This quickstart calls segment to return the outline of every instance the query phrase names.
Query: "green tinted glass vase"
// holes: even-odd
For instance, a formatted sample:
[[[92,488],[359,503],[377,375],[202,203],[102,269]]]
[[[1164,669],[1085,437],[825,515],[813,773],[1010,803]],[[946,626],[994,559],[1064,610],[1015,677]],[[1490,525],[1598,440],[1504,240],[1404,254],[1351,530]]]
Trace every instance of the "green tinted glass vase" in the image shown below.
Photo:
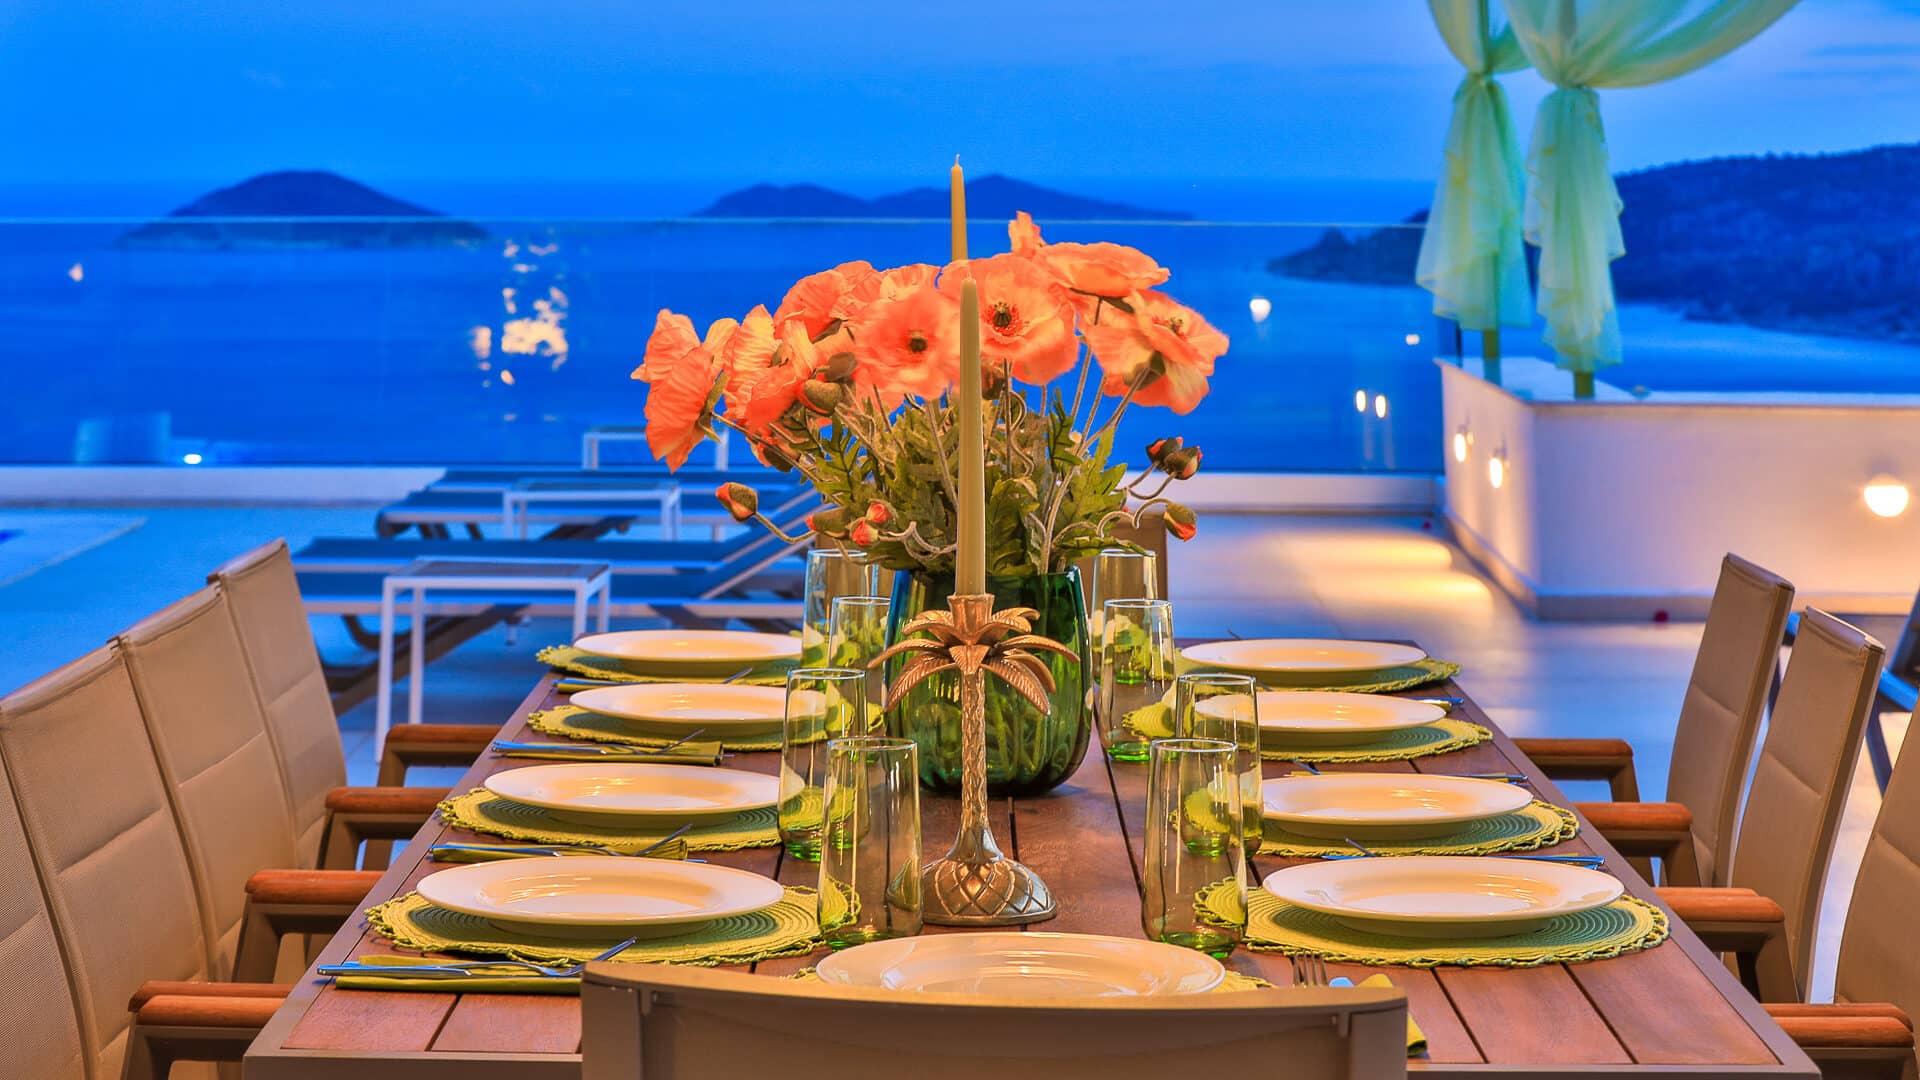
[[[1078,661],[1040,651],[1056,682],[1050,713],[1042,714],[1011,688],[989,675],[985,683],[987,772],[991,795],[1035,795],[1061,784],[1078,768],[1088,747],[1092,718],[1087,699],[1090,658],[1088,628],[1078,571],[1071,569],[1063,573],[1029,577],[988,579],[988,588],[995,596],[995,610],[1023,606],[1039,611],[1032,632],[1060,642],[1078,654]],[[919,744],[921,784],[937,792],[958,793],[961,782],[961,743],[958,674],[942,673],[923,680],[888,716],[889,732]],[[928,609],[946,609],[953,582],[902,573],[895,577],[887,642],[892,646],[902,625]],[[890,660],[889,681],[896,676],[905,658]]]

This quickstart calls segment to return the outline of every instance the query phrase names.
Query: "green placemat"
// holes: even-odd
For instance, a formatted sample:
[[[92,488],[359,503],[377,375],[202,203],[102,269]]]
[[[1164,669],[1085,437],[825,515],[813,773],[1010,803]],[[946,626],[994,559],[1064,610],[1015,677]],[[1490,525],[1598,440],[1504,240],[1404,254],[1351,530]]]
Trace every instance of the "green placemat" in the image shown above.
[[[1265,760],[1328,763],[1407,760],[1448,753],[1491,740],[1488,728],[1466,721],[1444,718],[1431,724],[1396,730],[1375,741],[1354,746],[1284,748],[1262,745],[1262,756]],[[1122,721],[1135,732],[1150,739],[1173,737],[1170,706],[1154,703],[1127,714]]]
[[[542,809],[499,797],[481,788],[464,794],[447,799],[438,805],[439,816],[450,826],[514,840],[553,844],[593,844],[624,852],[636,852],[672,833],[673,825],[641,833],[629,827],[610,827],[558,820]],[[766,807],[719,822],[695,826],[682,836],[690,851],[725,851],[774,846],[779,843],[776,808]]]
[[[1224,980],[1211,992],[1231,992],[1274,988],[1275,984],[1259,977],[1240,973],[1229,969],[1225,973]],[[821,981],[815,969],[810,967],[794,973],[787,977],[795,980],[817,982]]]
[[[529,727],[543,734],[588,741],[642,747],[662,747],[674,743],[677,737],[670,735],[652,735],[638,731],[627,721],[570,705],[563,705],[549,709],[530,712],[527,717]],[[780,732],[722,739],[721,744],[727,751],[750,751],[779,750],[781,746]]]
[[[820,945],[814,892],[803,887],[788,887],[782,900],[765,910],[712,921],[685,935],[639,941],[614,958],[618,962],[680,964],[702,966],[746,962],[811,952]],[[366,916],[371,928],[398,946],[429,952],[453,952],[508,957],[544,964],[568,964],[590,960],[618,940],[614,935],[605,940],[578,941],[540,937],[501,928],[479,917],[453,912],[432,905],[414,892],[368,909]]]
[[[584,652],[570,645],[558,645],[541,648],[535,658],[550,667],[583,677],[635,683],[658,682],[687,683],[719,683],[727,681],[729,673],[718,676],[694,677],[650,671],[640,663]],[[735,681],[755,685],[784,685],[787,674],[797,666],[796,661],[782,660],[756,665],[753,672]]]
[[[1366,842],[1370,851],[1379,856],[1457,855],[1483,855],[1534,850],[1571,839],[1579,833],[1578,819],[1571,811],[1537,800],[1516,812],[1474,822],[1460,831],[1442,836],[1407,840],[1379,840]],[[1350,845],[1288,832],[1280,822],[1268,818],[1264,823],[1265,834],[1261,854],[1293,858],[1318,858],[1334,855],[1353,855]]]
[[[1281,691],[1296,691],[1389,693],[1412,689],[1452,678],[1461,671],[1461,664],[1430,658],[1412,664],[1357,673],[1340,673],[1337,681],[1318,684],[1299,682],[1268,683],[1262,680],[1260,671],[1227,668],[1197,663],[1187,659],[1183,651],[1176,659],[1176,673],[1203,672],[1219,672],[1250,675],[1259,681],[1262,689]]]
[[[1496,938],[1449,940],[1387,936],[1350,929],[1327,915],[1290,905],[1259,888],[1249,893],[1246,948],[1286,954],[1317,953],[1329,961],[1376,965],[1529,967],[1609,958],[1655,946],[1666,940],[1669,932],[1665,913],[1637,898],[1624,897],[1602,908],[1558,918],[1533,933]],[[1203,917],[1231,923],[1231,907],[1238,904],[1230,881],[1203,890],[1195,904]]]

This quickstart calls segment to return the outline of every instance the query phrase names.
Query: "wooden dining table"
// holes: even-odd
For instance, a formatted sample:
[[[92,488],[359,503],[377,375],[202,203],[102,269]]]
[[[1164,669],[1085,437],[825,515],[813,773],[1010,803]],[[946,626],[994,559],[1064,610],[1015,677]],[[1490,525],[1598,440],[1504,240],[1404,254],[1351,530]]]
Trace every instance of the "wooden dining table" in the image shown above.
[[[1694,1078],[1815,1077],[1818,1070],[1685,925],[1675,920],[1666,943],[1612,959],[1524,968],[1472,967],[1411,968],[1329,964],[1330,974],[1358,979],[1384,971],[1403,992],[1429,1043],[1409,1070],[1477,1077],[1529,1075],[1617,1078],[1681,1075]],[[308,972],[252,1045],[243,1064],[246,1080],[441,1078],[473,1080],[541,1080],[579,1076],[582,1015],[578,998],[569,996],[341,990]],[[1057,897],[1058,915],[1031,929],[1140,937],[1140,876],[1145,795],[1145,766],[1108,762],[1095,744],[1069,782],[1046,796],[992,802],[993,826],[1000,842],[1041,875]],[[1409,761],[1328,765],[1326,771],[1413,771],[1432,774],[1523,773],[1540,799],[1566,807],[1573,804],[1451,680],[1409,694],[1460,697],[1453,715],[1488,727],[1494,739],[1463,750]],[[395,857],[362,908],[405,894],[437,867],[426,855],[430,844],[495,840],[434,821],[425,825]],[[711,862],[751,870],[793,885],[817,885],[818,866],[771,848],[701,855]],[[1657,893],[1601,836],[1584,826],[1579,836],[1547,851],[1598,854],[1632,894],[1659,905]],[[318,964],[396,950],[356,917],[323,947]],[[958,825],[957,799],[923,797],[924,845],[933,854],[944,850]],[[565,703],[550,676],[543,678],[500,729],[502,738],[546,738],[528,729],[527,712]],[[1228,965],[1282,986],[1292,981],[1286,956],[1239,950]],[[476,788],[488,775],[528,763],[487,754],[473,764],[453,790]],[[786,977],[817,961],[817,954],[754,963],[752,972]],[[732,767],[776,774],[780,755],[764,752],[728,755]],[[1262,856],[1253,861],[1262,875],[1290,862]],[[1286,762],[1267,762],[1268,776],[1293,770]],[[927,933],[966,932],[929,925]]]

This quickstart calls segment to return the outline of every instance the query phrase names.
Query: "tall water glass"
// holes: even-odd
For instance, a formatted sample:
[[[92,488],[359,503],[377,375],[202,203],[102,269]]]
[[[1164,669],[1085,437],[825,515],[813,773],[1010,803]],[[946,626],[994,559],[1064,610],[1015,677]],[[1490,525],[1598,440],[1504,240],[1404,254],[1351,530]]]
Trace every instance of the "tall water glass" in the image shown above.
[[[826,808],[818,896],[818,918],[824,940],[834,948],[918,934],[922,927],[917,745],[911,740],[878,736],[833,739],[828,745],[828,761],[824,796]]]
[[[867,671],[868,728],[874,728],[883,722],[882,710],[885,698],[885,679],[883,670],[869,667],[870,662],[884,650],[890,610],[890,599],[885,596],[839,596],[832,601],[828,633],[827,659],[832,666]]]
[[[1103,743],[1110,759],[1131,762],[1147,760],[1149,738],[1128,727],[1126,716],[1161,703],[1174,688],[1175,656],[1172,607],[1169,601],[1148,599],[1118,599],[1105,602],[1099,639],[1098,708]]]
[[[1220,673],[1190,673],[1177,678],[1174,713],[1176,734],[1183,738],[1213,739],[1233,743],[1238,753],[1236,764],[1242,801],[1243,829],[1250,850],[1256,854],[1263,839],[1262,774],[1257,706],[1257,685],[1251,676]]]
[[[1238,804],[1236,748],[1232,743],[1208,739],[1165,739],[1152,742],[1149,759],[1142,926],[1149,939],[1199,950],[1223,959],[1245,938],[1247,869]],[[1208,907],[1224,924],[1200,915],[1196,905],[1204,890],[1214,902]]]
[[[827,647],[832,600],[841,596],[878,594],[878,568],[862,561],[859,553],[836,548],[815,548],[808,553],[805,574],[801,666],[828,666]]]
[[[832,668],[800,668],[787,676],[779,785],[778,832],[786,851],[795,857],[810,861],[819,859],[828,740],[864,732],[864,725],[856,720],[864,711],[866,674],[861,670]]]
[[[1097,622],[1104,618],[1104,607],[1107,601],[1125,599],[1162,599],[1158,594],[1156,556],[1149,552],[1137,552],[1120,548],[1109,548],[1101,551],[1096,555],[1092,587],[1089,597],[1089,613]],[[1102,627],[1095,625],[1092,629],[1097,635]]]

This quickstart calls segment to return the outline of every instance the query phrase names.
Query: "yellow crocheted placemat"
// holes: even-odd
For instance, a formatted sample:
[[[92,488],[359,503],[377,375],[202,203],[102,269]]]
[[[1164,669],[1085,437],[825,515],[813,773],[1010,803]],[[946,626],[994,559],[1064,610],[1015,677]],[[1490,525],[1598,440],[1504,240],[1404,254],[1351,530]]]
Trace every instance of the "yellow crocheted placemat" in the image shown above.
[[[637,852],[671,834],[673,826],[640,832],[629,826],[602,826],[556,819],[543,809],[496,796],[482,788],[442,801],[437,808],[441,819],[451,826],[514,840],[551,844],[597,845],[624,853]],[[727,851],[778,845],[777,809],[769,807],[750,811],[728,820],[694,826],[682,838],[690,851]]]
[[[1329,763],[1409,760],[1444,754],[1491,740],[1491,732],[1485,727],[1467,721],[1443,718],[1432,723],[1389,732],[1376,740],[1355,746],[1291,748],[1262,744],[1262,756],[1264,760]],[[1173,737],[1172,710],[1167,704],[1152,704],[1126,714],[1123,722],[1138,734],[1151,739]]]
[[[1249,892],[1245,946],[1251,950],[1292,954],[1315,953],[1330,961],[1372,965],[1529,967],[1609,958],[1656,946],[1667,939],[1669,931],[1665,913],[1643,901],[1627,896],[1601,908],[1557,918],[1535,932],[1505,937],[1452,940],[1388,936],[1351,929],[1330,916],[1291,905],[1260,889]],[[1202,891],[1195,904],[1203,917],[1232,924],[1238,902],[1232,882],[1223,882]]]
[[[627,720],[589,711],[573,705],[562,705],[549,709],[531,711],[527,717],[529,727],[543,734],[592,742],[656,748],[673,744],[678,738],[672,734],[654,735],[638,730]],[[777,730],[770,733],[723,738],[719,740],[724,750],[737,752],[780,750],[782,737]],[[711,741],[711,736],[703,736],[703,741]]]
[[[717,683],[728,681],[729,676],[695,677],[651,671],[643,664],[618,658],[584,652],[570,645],[557,645],[541,648],[535,658],[550,667],[582,677],[636,683],[659,682],[684,683]],[[798,666],[796,661],[785,660],[756,665],[751,673],[733,681],[758,685],[784,685],[788,673]]]
[[[1481,855],[1535,850],[1571,839],[1579,834],[1578,820],[1571,811],[1537,800],[1515,812],[1473,822],[1456,832],[1437,837],[1403,840],[1367,840],[1368,850],[1378,856]],[[1261,854],[1292,858],[1319,858],[1354,854],[1353,848],[1343,843],[1305,836],[1287,831],[1281,822],[1266,818]]]
[[[677,964],[707,966],[805,954],[820,946],[814,893],[810,889],[789,886],[781,901],[763,910],[704,923],[682,936],[641,940],[614,958],[617,962]],[[369,909],[366,916],[372,929],[398,946],[429,952],[453,952],[505,957],[545,964],[569,964],[590,960],[620,939],[614,932],[605,940],[553,939],[505,929],[477,916],[453,912],[430,904],[417,893],[409,893]]]

